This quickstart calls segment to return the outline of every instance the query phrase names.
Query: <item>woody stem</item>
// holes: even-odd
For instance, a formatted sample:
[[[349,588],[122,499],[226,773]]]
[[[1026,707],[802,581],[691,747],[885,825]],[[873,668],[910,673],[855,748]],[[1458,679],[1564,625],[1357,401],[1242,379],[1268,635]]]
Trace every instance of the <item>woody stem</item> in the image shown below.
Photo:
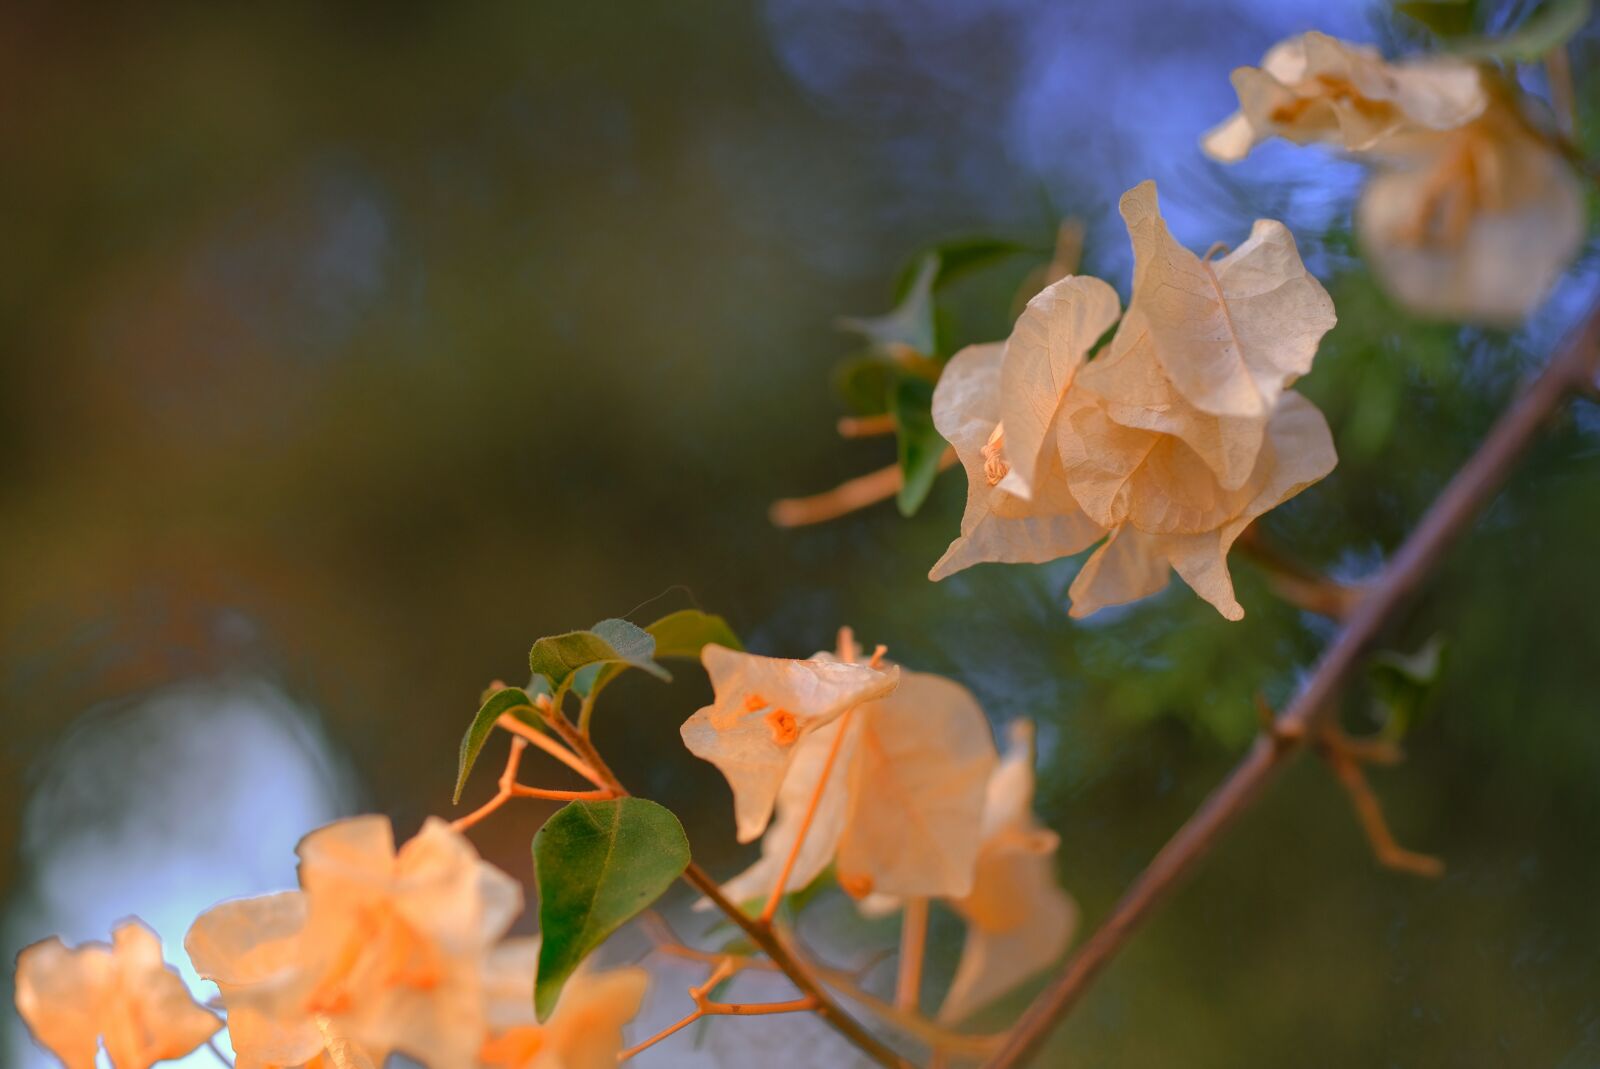
[[[1454,543],[1486,507],[1544,427],[1574,394],[1582,392],[1592,382],[1600,355],[1600,304],[1595,304],[1583,324],[1566,339],[1543,373],[1510,405],[1389,562],[1289,705],[1236,767],[1136,878],[1097,930],[1077,950],[1019,1020],[1003,1049],[986,1064],[986,1069],[1016,1069],[1037,1054],[1053,1030],[1149,916],[1165,902],[1259,798],[1276,775],[1308,746],[1335,713],[1335,698],[1360,667],[1365,651]]]

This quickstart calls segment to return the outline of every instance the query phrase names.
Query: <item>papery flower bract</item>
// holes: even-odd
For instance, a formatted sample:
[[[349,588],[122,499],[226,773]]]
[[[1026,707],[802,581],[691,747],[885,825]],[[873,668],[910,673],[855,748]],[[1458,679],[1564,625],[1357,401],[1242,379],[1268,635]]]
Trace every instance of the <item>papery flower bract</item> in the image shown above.
[[[336,822],[308,835],[299,845],[301,891],[223,903],[200,916],[185,943],[200,974],[217,982],[229,1014],[229,1029],[240,1069],[301,1064],[344,1042],[378,1065],[396,1050],[438,1069],[473,1069],[483,1033],[480,972],[485,954],[521,908],[521,890],[517,882],[481,860],[468,841],[441,819],[432,818],[397,852],[387,818],[370,816]]]
[[[733,792],[738,840],[745,843],[760,837],[769,822],[783,780],[800,742],[851,709],[895,690],[899,671],[825,660],[796,660],[764,657],[707,644],[701,654],[714,690],[714,701],[691,716],[681,727],[682,740],[691,752],[715,765],[725,776]]]
[[[69,949],[56,937],[25,947],[17,957],[14,1004],[36,1041],[59,1058],[68,1069],[94,1069],[98,1048],[102,1040],[113,1069],[146,1069],[157,1061],[181,1058],[200,1046],[223,1026],[219,1017],[195,1002],[182,978],[164,962],[159,937],[138,920],[127,920],[114,928],[111,945],[88,943]]]
[[[1530,127],[1509,97],[1516,91],[1501,86],[1483,116],[1453,131],[1395,140],[1387,149],[1356,204],[1356,228],[1360,242],[1381,282],[1401,305],[1426,316],[1504,326],[1513,326],[1541,301],[1582,246],[1586,223],[1582,183],[1562,155]]]
[[[1426,57],[1387,63],[1373,50],[1313,33],[1285,41],[1269,52],[1261,68],[1241,68],[1232,74],[1242,110],[1203,139],[1204,150],[1222,162],[1236,162],[1265,137],[1280,136],[1299,144],[1326,143],[1354,154],[1375,168],[1356,205],[1357,233],[1379,279],[1400,304],[1422,315],[1513,326],[1540,301],[1581,245],[1586,224],[1582,187],[1571,167],[1529,114],[1540,106],[1498,74],[1463,59]]]
[[[1298,144],[1327,143],[1358,153],[1397,133],[1456,128],[1481,114],[1488,102],[1475,65],[1454,58],[1427,58],[1403,65],[1390,65],[1370,46],[1351,44],[1314,31],[1281,42],[1268,51],[1259,68],[1239,67],[1230,76],[1240,100],[1240,111],[1204,136],[1205,152],[1226,163],[1242,159],[1256,143],[1277,136]]]
[[[872,892],[925,897],[964,895],[970,890],[979,843],[984,786],[997,758],[986,718],[970,692],[953,681],[935,675],[901,670],[899,687],[885,698],[862,705],[848,723],[837,720],[803,738],[778,792],[777,817],[762,842],[762,858],[723,887],[734,901],[745,901],[771,893],[815,797],[818,805],[784,889],[801,889],[833,862],[841,885],[858,897]],[[841,744],[825,788],[816,793],[834,741]]]
[[[929,573],[936,581],[979,562],[1041,563],[1082,551],[1106,533],[1089,519],[1067,490],[1057,451],[1046,447],[1038,458],[1029,498],[1020,497],[1005,487],[1002,459],[992,445],[1000,418],[1005,347],[1003,343],[968,346],[947,363],[934,394],[932,410],[936,427],[956,451],[967,476],[968,492],[960,533]]]
[[[1077,905],[1057,882],[1054,860],[1060,837],[1039,824],[1032,811],[1035,779],[1032,723],[1014,722],[1006,754],[988,782],[983,814],[982,842],[972,893],[950,903],[966,922],[967,932],[956,973],[939,1012],[940,1020],[956,1023],[1051,964],[1064,952],[1078,923]]]
[[[1036,481],[1037,467],[1047,449],[1051,424],[1062,400],[1093,345],[1118,319],[1121,304],[1111,285],[1090,276],[1067,276],[1049,285],[1028,302],[1005,345],[1001,369],[999,423],[1003,428],[1004,472],[998,485],[1017,496],[1030,499]]]
[[[1247,523],[1331,471],[1336,459],[1325,423],[1313,407],[1287,388],[1310,367],[1321,338],[1335,321],[1332,302],[1301,261],[1292,237],[1279,222],[1258,220],[1244,245],[1212,263],[1173,241],[1161,219],[1154,184],[1146,181],[1124,195],[1120,204],[1137,257],[1131,302],[1104,354],[1078,369],[1062,396],[1023,377],[1003,374],[1011,348],[973,347],[953,359],[934,394],[934,419],[963,460],[970,483],[961,535],[930,573],[935,580],[978,561],[1042,562],[1082,550],[1104,535],[1107,541],[1088,559],[1070,590],[1075,617],[1157,592],[1168,583],[1169,565],[1229,619],[1241,618],[1225,556]],[[995,474],[1008,468],[1009,431],[994,422],[1004,409],[1041,410],[1054,413],[1034,474],[1031,501],[1013,495]],[[1058,334],[1079,343],[1084,317],[1064,301],[1040,308],[1069,313]],[[1008,388],[1029,392],[1030,399],[1006,398]],[[1029,333],[1051,329],[1035,322]]]
[[[622,1027],[637,1014],[648,986],[648,973],[636,967],[600,972],[582,969],[566,983],[554,1012],[544,1024],[538,1022],[533,1009],[533,993],[539,946],[538,938],[509,939],[490,952],[484,970],[485,1009],[489,1033],[479,1052],[482,1069],[613,1069],[622,1046]]]

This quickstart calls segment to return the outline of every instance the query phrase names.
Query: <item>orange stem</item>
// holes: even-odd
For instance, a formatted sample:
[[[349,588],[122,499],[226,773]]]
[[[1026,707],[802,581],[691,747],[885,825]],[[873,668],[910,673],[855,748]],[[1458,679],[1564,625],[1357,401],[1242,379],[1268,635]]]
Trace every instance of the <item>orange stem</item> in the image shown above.
[[[897,463],[849,480],[835,488],[813,496],[778,500],[768,512],[772,523],[780,527],[795,527],[827,522],[896,496],[902,485],[902,473]],[[939,470],[943,471],[957,461],[954,451],[948,447],[939,459]]]
[[[895,418],[890,412],[878,415],[861,417],[841,417],[837,422],[837,430],[840,436],[847,438],[859,438],[892,434],[898,426]]]
[[[684,1018],[639,1043],[620,1052],[617,1058],[618,1062],[624,1062],[669,1037],[698,1020],[705,1015],[704,1010],[697,1008]]]
[[[794,842],[780,872],[773,890],[759,919],[762,925],[769,926],[782,900],[786,886],[801,848],[809,831],[842,745],[855,709],[854,706],[844,713],[840,720],[840,726],[831,745],[816,788],[813,793]]]
[[[617,793],[605,788],[577,791],[528,787],[520,784],[513,786],[510,793],[514,797],[533,798],[560,801],[573,801],[608,800],[618,797]]]
[[[923,897],[912,897],[906,901],[903,912],[900,952],[898,966],[895,1005],[902,1010],[914,1013],[919,1009],[921,985],[928,920],[928,900]]]
[[[599,788],[608,786],[594,768],[542,731],[523,722],[509,714],[504,714],[496,722],[498,726],[529,742],[563,763]]]

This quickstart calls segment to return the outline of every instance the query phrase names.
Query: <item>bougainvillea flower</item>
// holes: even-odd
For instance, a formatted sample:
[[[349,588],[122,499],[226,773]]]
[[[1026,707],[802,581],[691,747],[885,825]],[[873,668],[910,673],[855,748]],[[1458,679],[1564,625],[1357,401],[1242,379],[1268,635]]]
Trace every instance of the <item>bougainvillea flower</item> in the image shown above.
[[[764,657],[707,644],[701,655],[715,692],[713,703],[697,711],[682,725],[681,735],[689,751],[715,765],[724,774],[733,792],[738,840],[751,842],[765,832],[784,778],[801,742],[850,709],[893,692],[898,682],[898,670],[826,660],[798,660]]]
[[[1351,44],[1314,31],[1281,42],[1268,51],[1259,68],[1240,67],[1230,77],[1240,100],[1240,110],[1206,135],[1202,145],[1211,156],[1228,163],[1242,159],[1254,145],[1276,135],[1297,144],[1327,143],[1354,152],[1364,151],[1397,134],[1456,128],[1482,114],[1488,101],[1477,67],[1466,61],[1447,57],[1427,57],[1403,64],[1389,64],[1370,46]]]
[[[1455,130],[1395,141],[1379,163],[1361,194],[1356,210],[1357,235],[1381,283],[1399,303],[1417,313],[1433,317],[1506,326],[1515,325],[1540,302],[1581,247],[1586,229],[1583,187],[1569,163],[1517,110],[1512,89],[1501,87],[1483,116]]]
[[[648,986],[648,975],[643,969],[629,968],[600,972],[581,970],[567,982],[551,1017],[541,1025],[534,1014],[533,992],[539,945],[537,938],[507,940],[491,952],[486,962],[483,982],[488,1035],[479,1052],[482,1069],[614,1069],[623,1043],[622,1027],[637,1014]]]
[[[1120,205],[1136,255],[1131,302],[1105,352],[1077,370],[1059,398],[1050,383],[1003,374],[1012,349],[973,347],[951,361],[935,392],[935,423],[956,449],[969,475],[968,503],[960,535],[930,573],[935,580],[978,561],[1040,562],[1071,554],[1105,538],[1070,589],[1075,617],[1164,589],[1172,568],[1229,619],[1242,617],[1226,566],[1226,552],[1250,521],[1330,472],[1336,458],[1321,414],[1287,387],[1309,369],[1321,338],[1335,321],[1331,299],[1306,270],[1287,229],[1272,220],[1258,220],[1245,244],[1212,262],[1174,242],[1161,219],[1155,186],[1147,181],[1125,194]],[[1038,454],[1028,501],[1007,489],[1009,432],[996,431],[997,416],[1007,407],[1051,412],[1046,443]],[[1065,301],[1039,307],[1041,314],[1065,314],[1056,336],[1081,339],[1082,314]],[[1052,329],[1047,322],[1027,326],[1033,336]],[[1007,398],[1008,389],[1026,391],[1032,399]]]
[[[899,687],[885,698],[862,705],[848,722],[836,721],[802,739],[776,799],[778,815],[762,842],[762,858],[723,888],[737,902],[770,894],[816,798],[816,808],[784,890],[803,888],[832,862],[842,886],[859,897],[872,893],[926,897],[966,895],[971,889],[980,836],[983,791],[997,759],[988,721],[971,693],[955,682],[935,675],[901,670]],[[834,743],[839,744],[826,787],[817,792]]]
[[[113,932],[111,945],[88,943],[69,949],[56,937],[25,947],[18,956],[15,978],[15,1005],[36,1041],[70,1069],[94,1069],[101,1041],[114,1069],[148,1069],[154,1062],[185,1057],[223,1027],[220,1018],[195,1002],[181,977],[164,962],[159,937],[136,919],[121,922]]]
[[[371,815],[337,822],[308,835],[299,845],[301,890],[220,904],[199,917],[185,942],[197,970],[218,984],[229,1018],[229,1029],[240,1069],[300,1064],[345,1044],[380,1066],[391,1051],[400,1051],[436,1069],[473,1069],[484,1030],[481,971],[488,950],[521,908],[521,889],[514,880],[481,860],[468,841],[442,820],[430,818],[414,838],[396,851],[388,819]]]
[[[1079,917],[1075,902],[1057,883],[1054,858],[1059,844],[1058,835],[1039,824],[1032,812],[1035,779],[1032,723],[1018,722],[1012,725],[1007,753],[989,780],[983,811],[982,840],[972,893],[950,903],[966,922],[967,933],[957,971],[938,1015],[943,1022],[958,1022],[1054,962],[1066,949]]]
[[[1004,345],[994,344],[968,346],[947,363],[934,394],[932,410],[936,428],[954,448],[964,468],[968,483],[967,502],[958,536],[929,573],[936,581],[979,562],[1040,563],[1077,553],[1104,536],[1106,530],[1090,521],[1067,489],[1057,450],[1047,446],[1036,460],[1030,497],[1024,498],[1007,489],[1003,442],[998,452],[994,445],[1000,421]]]
[[[1046,287],[1029,301],[1005,344],[1001,368],[999,428],[991,445],[991,467],[998,462],[1007,468],[998,485],[1022,499],[1031,497],[1041,458],[1047,449],[1051,423],[1062,400],[1094,343],[1118,321],[1121,303],[1111,285],[1089,276],[1067,276]]]
[[[1061,421],[1063,449],[1070,487],[1092,517],[1114,520],[1112,536],[1087,561],[1069,590],[1073,616],[1082,617],[1108,605],[1121,604],[1153,594],[1166,586],[1169,566],[1227,619],[1238,620],[1245,614],[1235,597],[1226,558],[1233,543],[1253,520],[1327,475],[1337,462],[1330,432],[1320,411],[1292,390],[1279,398],[1250,479],[1238,490],[1225,490],[1198,456],[1177,438],[1118,426],[1093,405],[1093,399]]]
[[[1299,144],[1324,142],[1351,153],[1375,168],[1355,210],[1358,236],[1381,282],[1404,307],[1426,316],[1512,326],[1537,305],[1581,247],[1586,227],[1582,184],[1544,127],[1541,105],[1497,73],[1457,58],[1421,58],[1389,64],[1370,49],[1309,33],[1274,47],[1260,69],[1242,68],[1233,74],[1242,110],[1204,138],[1205,151],[1225,163],[1242,159],[1256,142],[1277,135]]]

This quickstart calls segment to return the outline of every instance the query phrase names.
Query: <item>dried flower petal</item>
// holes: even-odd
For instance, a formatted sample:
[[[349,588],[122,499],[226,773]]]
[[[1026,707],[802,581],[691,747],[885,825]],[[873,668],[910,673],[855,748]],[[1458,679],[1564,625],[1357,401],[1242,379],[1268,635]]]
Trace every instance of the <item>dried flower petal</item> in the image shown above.
[[[1039,456],[1030,500],[1024,499],[987,479],[983,450],[999,424],[1004,345],[969,346],[949,361],[934,394],[933,415],[937,429],[952,444],[968,476],[968,497],[959,535],[929,573],[935,581],[980,562],[1040,563],[1079,552],[1104,535],[1104,529],[1088,518],[1068,491],[1055,450],[1047,448]]]
[[[978,858],[973,892],[951,903],[967,922],[967,934],[957,971],[938,1015],[942,1021],[955,1023],[993,1001],[1056,960],[1065,951],[1078,920],[1077,906],[1056,882],[1054,857],[1059,841],[1055,834],[1039,825],[1031,810],[1034,787],[1032,725],[1023,721],[1013,725],[1006,756],[989,779],[983,816],[983,846]]]
[[[1048,444],[1050,426],[1061,402],[1091,347],[1118,319],[1121,305],[1113,288],[1097,278],[1071,275],[1050,285],[1029,301],[1006,343],[1001,369],[999,421],[1004,428],[1004,454],[1008,468],[999,487],[1022,499],[1031,498],[1041,456]]]
[[[1230,163],[1243,158],[1256,143],[1276,135],[1298,144],[1330,143],[1351,151],[1366,151],[1393,135],[1415,131],[1453,129],[1473,119],[1484,110],[1487,100],[1476,66],[1455,58],[1429,58],[1396,65],[1387,64],[1372,47],[1343,42],[1316,31],[1278,43],[1267,53],[1260,68],[1240,67],[1231,76],[1240,101],[1240,111],[1204,137],[1203,146],[1212,157]]]

